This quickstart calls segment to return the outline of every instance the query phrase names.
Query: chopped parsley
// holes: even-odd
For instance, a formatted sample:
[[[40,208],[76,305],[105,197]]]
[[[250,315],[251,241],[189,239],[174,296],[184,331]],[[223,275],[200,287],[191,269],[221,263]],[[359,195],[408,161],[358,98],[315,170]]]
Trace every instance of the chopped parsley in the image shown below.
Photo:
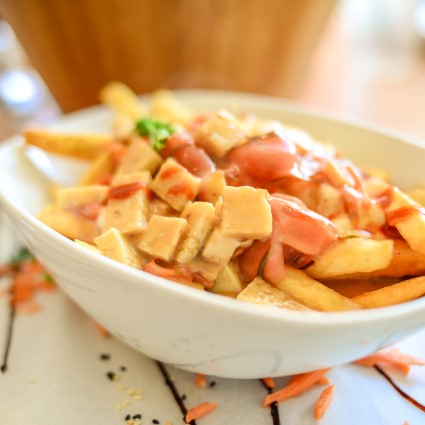
[[[21,248],[13,257],[10,262],[11,265],[16,267],[20,265],[22,263],[26,261],[34,260],[33,256],[27,248]]]
[[[152,146],[158,153],[162,151],[165,146],[166,141],[170,135],[176,131],[172,125],[150,118],[144,118],[136,121],[136,130],[140,135],[148,138]]]
[[[49,273],[45,272],[43,274],[43,279],[45,283],[48,283],[54,285],[55,283],[54,279],[53,278]]]

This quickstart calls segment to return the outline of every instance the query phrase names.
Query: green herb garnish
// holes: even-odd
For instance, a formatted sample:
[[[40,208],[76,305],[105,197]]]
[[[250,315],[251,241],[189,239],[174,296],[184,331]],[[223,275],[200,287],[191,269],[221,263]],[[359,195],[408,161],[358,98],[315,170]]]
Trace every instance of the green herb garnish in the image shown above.
[[[11,265],[16,267],[17,266],[26,261],[34,260],[33,256],[27,248],[21,248],[12,258],[10,262]]]
[[[47,283],[54,285],[55,283],[54,279],[53,278],[49,273],[45,272],[43,274],[43,280],[46,284]]]
[[[156,120],[149,118],[144,118],[136,121],[136,130],[140,135],[148,138],[152,146],[159,154],[165,146],[166,141],[170,135],[176,131],[172,125]]]

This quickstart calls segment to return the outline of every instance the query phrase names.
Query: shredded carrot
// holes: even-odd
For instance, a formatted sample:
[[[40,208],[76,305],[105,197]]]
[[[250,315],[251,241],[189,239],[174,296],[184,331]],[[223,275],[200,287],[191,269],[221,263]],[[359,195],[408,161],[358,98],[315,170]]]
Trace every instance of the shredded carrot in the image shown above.
[[[323,385],[329,385],[330,383],[329,379],[325,376],[322,376],[317,382],[318,384]]]
[[[287,385],[279,390],[269,394],[265,397],[262,404],[264,408],[275,402],[280,402],[300,395],[308,389],[330,370],[330,368],[321,369],[293,376],[291,380],[287,384]]]
[[[20,259],[7,266],[0,266],[0,271],[11,271],[12,278],[11,285],[7,288],[1,291],[0,295],[11,294],[11,303],[16,309],[20,313],[32,314],[40,310],[41,306],[34,301],[37,293],[43,291],[53,291],[57,289],[50,276],[45,271],[42,265],[31,257]]]
[[[409,425],[409,423],[406,419],[406,421],[404,421],[403,425]]]
[[[204,374],[198,373],[197,373],[195,377],[195,385],[199,388],[205,388],[207,384],[206,380],[206,376]]]
[[[205,402],[189,409],[186,414],[185,419],[186,423],[189,423],[202,417],[209,413],[217,408],[217,403],[207,402]]]
[[[314,416],[316,420],[320,420],[328,408],[333,398],[334,394],[334,385],[329,385],[331,386],[326,387],[321,393],[315,405],[314,412]]]
[[[273,378],[267,377],[269,378],[263,378],[262,381],[266,387],[270,389],[274,389],[275,387],[275,382]]]
[[[415,365],[425,365],[425,361],[406,354],[401,353],[398,348],[392,348],[388,350],[379,351],[371,355],[355,361],[355,365],[356,364],[367,367],[371,367],[375,365],[381,365],[379,366],[395,369],[406,375],[410,372],[410,366]]]
[[[104,337],[108,337],[109,335],[109,331],[97,322],[95,321],[93,321],[96,329],[98,331],[100,335]]]
[[[15,272],[14,268],[10,265],[0,265],[0,277],[6,276],[10,276],[14,274]]]
[[[17,306],[17,310],[19,313],[28,314],[32,314],[36,313],[42,309],[41,305],[33,302],[29,302],[31,303],[25,303]]]

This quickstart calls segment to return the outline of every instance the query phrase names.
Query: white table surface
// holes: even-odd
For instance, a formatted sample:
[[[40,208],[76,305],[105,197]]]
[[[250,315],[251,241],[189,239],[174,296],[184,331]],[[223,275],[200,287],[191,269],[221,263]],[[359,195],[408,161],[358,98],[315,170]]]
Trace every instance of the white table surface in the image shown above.
[[[125,425],[125,415],[142,414],[142,425],[151,424],[155,418],[163,425],[184,424],[183,415],[157,363],[112,337],[103,337],[96,329],[91,319],[59,290],[52,293],[37,294],[37,302],[42,305],[41,311],[30,315],[17,313],[13,321],[12,336],[6,371],[0,374],[0,425],[74,425],[79,424],[102,425]],[[215,382],[214,386],[200,389],[195,386],[194,374],[165,366],[178,393],[185,396],[184,405],[188,408],[205,401],[218,402],[219,408],[196,422],[202,425],[277,425],[308,425],[317,423],[313,416],[314,403],[324,386],[316,385],[301,397],[280,403],[278,411],[279,421],[271,416],[270,408],[261,408],[261,402],[267,391],[259,380],[231,380],[208,377],[208,383]],[[376,370],[350,364],[335,368],[328,375],[336,390],[334,400],[320,423],[324,425],[403,425],[407,420],[410,425],[425,425],[425,414],[398,394],[393,388]],[[425,404],[425,368],[413,367],[407,378],[392,374],[398,383],[410,394]],[[0,361],[3,362],[10,322],[10,309],[7,297],[0,298]],[[399,344],[403,351],[425,358],[425,330]],[[130,389],[142,390],[140,400],[129,395]],[[121,378],[112,382],[107,376],[108,371],[116,372]],[[11,284],[6,278],[0,281],[0,290]],[[110,354],[110,360],[101,360],[100,354]],[[279,387],[285,382],[283,378],[276,381]],[[121,371],[123,365],[127,370]]]

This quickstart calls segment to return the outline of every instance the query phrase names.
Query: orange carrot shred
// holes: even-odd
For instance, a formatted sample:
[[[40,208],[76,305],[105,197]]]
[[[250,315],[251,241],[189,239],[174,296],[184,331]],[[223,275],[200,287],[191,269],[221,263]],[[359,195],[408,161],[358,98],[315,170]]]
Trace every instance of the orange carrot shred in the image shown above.
[[[0,265],[0,276],[10,276],[14,274],[15,272],[14,268],[12,266],[8,265]]]
[[[274,389],[275,387],[275,383],[274,379],[269,377],[270,378],[263,378],[262,381],[266,387],[270,389]]]
[[[205,388],[207,383],[206,381],[206,377],[204,374],[198,373],[197,372],[195,379],[195,385],[199,388]]]
[[[96,329],[101,336],[104,337],[108,337],[109,335],[109,331],[97,322],[95,321],[93,321]]]
[[[314,411],[314,415],[316,420],[320,420],[328,408],[333,398],[334,394],[334,385],[329,385],[331,386],[326,387],[321,393],[315,405]]]
[[[279,390],[269,394],[265,397],[262,404],[264,408],[275,402],[280,402],[297,396],[303,393],[315,383],[331,369],[329,368],[326,368],[302,374],[296,375],[289,381],[287,385]]]
[[[205,402],[189,409],[186,414],[185,419],[186,423],[190,423],[191,421],[196,420],[204,416],[217,408],[218,404],[216,403],[209,402]]]
[[[406,354],[401,353],[398,348],[393,348],[388,350],[379,351],[356,361],[355,360],[355,364],[367,367],[371,367],[375,365],[381,365],[379,366],[395,369],[406,375],[410,372],[410,366],[415,365],[425,365],[425,361]]]
[[[329,379],[325,376],[322,376],[317,382],[318,384],[323,385],[329,385],[330,383]]]
[[[33,314],[39,312],[41,309],[41,305],[40,305],[36,303],[26,303],[18,305],[17,309],[19,313],[28,314]]]

